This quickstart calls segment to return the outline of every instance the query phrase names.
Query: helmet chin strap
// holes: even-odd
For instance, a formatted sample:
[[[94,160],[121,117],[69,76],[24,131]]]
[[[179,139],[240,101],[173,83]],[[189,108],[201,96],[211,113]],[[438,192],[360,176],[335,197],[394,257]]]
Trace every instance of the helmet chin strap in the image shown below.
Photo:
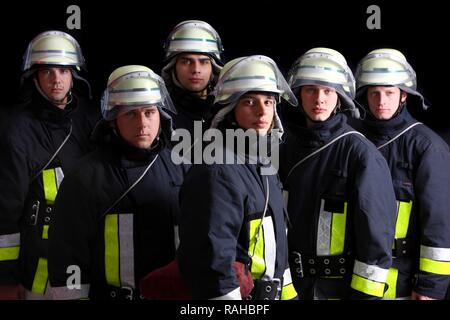
[[[65,106],[69,104],[73,101],[73,97],[71,93],[71,90],[69,90],[65,97],[63,99],[59,100],[50,99],[42,90],[37,79],[35,78],[34,77],[33,81],[37,90],[41,95],[43,97],[48,101],[54,105],[58,107],[62,105],[65,107]],[[67,97],[67,101],[65,103],[64,101]]]

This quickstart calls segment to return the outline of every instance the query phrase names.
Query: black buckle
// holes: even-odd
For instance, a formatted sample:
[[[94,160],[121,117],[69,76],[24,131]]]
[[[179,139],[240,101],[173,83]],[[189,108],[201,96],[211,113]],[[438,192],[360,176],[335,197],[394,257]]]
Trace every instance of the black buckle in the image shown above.
[[[248,297],[249,300],[279,300],[281,296],[281,279],[275,278],[271,280],[262,280],[260,279],[254,280],[254,288],[251,293]]]
[[[127,300],[134,300],[135,298],[135,294],[137,293],[134,288],[123,286],[125,287],[110,287],[110,291],[109,294],[110,298],[114,299]]]
[[[392,255],[397,258],[403,256],[410,254],[410,246],[409,242],[407,238],[399,238],[394,240],[394,247],[392,251]]]

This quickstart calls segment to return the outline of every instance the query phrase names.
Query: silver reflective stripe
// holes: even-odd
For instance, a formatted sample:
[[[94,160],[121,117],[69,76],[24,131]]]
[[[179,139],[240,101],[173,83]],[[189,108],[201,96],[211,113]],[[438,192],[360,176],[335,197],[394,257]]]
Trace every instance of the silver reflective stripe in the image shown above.
[[[120,271],[120,275],[121,285],[133,288],[135,288],[134,265],[134,239],[133,232],[134,228],[133,223],[133,214],[119,214],[119,237]]]
[[[357,275],[370,280],[382,283],[385,283],[387,278],[388,273],[388,269],[384,269],[379,267],[375,265],[372,265],[366,264],[357,260],[355,260],[354,268],[353,272]]]
[[[285,207],[286,208],[288,207],[289,191],[285,190],[283,190],[283,196]]]
[[[59,190],[60,185],[64,177],[64,174],[61,167],[57,167],[56,169],[55,167],[55,172],[56,182],[57,190]]]
[[[83,299],[88,298],[89,294],[90,285],[88,284],[81,284],[79,289],[70,289],[66,286],[62,287],[51,287],[50,290],[50,295],[53,300],[70,300]]]
[[[242,300],[241,294],[240,291],[240,287],[239,287],[224,295],[219,297],[212,298],[209,300]]]
[[[9,247],[18,246],[20,245],[20,233],[16,233],[12,234],[0,235],[0,248],[5,248]]]
[[[420,253],[420,257],[423,258],[440,261],[445,261],[449,262],[450,260],[450,248],[446,248],[430,247],[422,245],[421,246]]]
[[[178,225],[175,225],[174,228],[174,238],[175,250],[177,250],[179,246],[180,242],[179,237],[179,229]]]
[[[265,273],[262,277],[263,280],[272,280],[274,276],[275,269],[276,253],[276,243],[274,227],[272,217],[271,216],[267,217],[264,217],[263,224],[262,229],[263,227],[264,245],[264,259],[266,267]]]
[[[325,200],[321,198],[321,203],[320,207],[318,227],[317,234],[317,246],[316,250],[318,256],[325,256],[330,255],[331,228],[332,218],[332,212],[325,211],[324,208]]]
[[[287,285],[292,283],[292,279],[291,275],[290,268],[286,268],[283,275],[283,287],[285,287]]]

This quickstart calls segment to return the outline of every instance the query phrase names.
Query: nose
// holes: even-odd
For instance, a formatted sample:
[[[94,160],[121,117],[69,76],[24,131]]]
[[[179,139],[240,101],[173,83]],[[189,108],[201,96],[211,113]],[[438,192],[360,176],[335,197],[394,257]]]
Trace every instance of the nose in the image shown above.
[[[57,83],[61,83],[62,75],[60,71],[58,70],[52,70],[51,72],[51,76],[52,82]]]
[[[148,121],[146,116],[144,112],[140,112],[136,118],[137,125],[139,128],[140,129],[146,128],[148,124]]]
[[[323,104],[325,101],[325,97],[326,97],[325,93],[323,89],[318,89],[320,90],[316,90],[315,95],[315,99],[316,97],[317,104]]]
[[[200,62],[198,61],[193,61],[191,64],[191,72],[195,74],[196,73],[200,73]]]
[[[256,113],[258,116],[262,116],[266,114],[267,112],[267,108],[264,103],[264,100],[261,100],[259,99],[255,101],[255,104],[254,109]]]

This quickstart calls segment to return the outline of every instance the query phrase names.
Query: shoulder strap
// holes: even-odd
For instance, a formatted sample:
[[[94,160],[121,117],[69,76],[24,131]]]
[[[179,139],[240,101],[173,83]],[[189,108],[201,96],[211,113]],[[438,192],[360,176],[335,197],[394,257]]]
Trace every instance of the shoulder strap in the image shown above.
[[[397,139],[402,135],[414,127],[423,123],[419,122],[415,122],[405,129],[398,134],[393,138],[380,146],[377,147],[377,149],[380,149],[388,145]]]
[[[323,146],[309,154],[300,160],[292,167],[287,176],[286,179],[287,180],[291,174],[299,165],[307,160],[330,146],[342,138],[350,134],[358,134],[364,137],[364,135],[357,131],[350,131],[342,134],[332,140]]]
[[[118,203],[138,184],[142,179],[148,171],[152,166],[157,159],[159,155],[158,153],[153,160],[151,162],[146,168],[140,176],[119,198],[117,198],[115,202],[99,217],[99,221],[100,220]]]
[[[66,143],[71,135],[72,131],[72,123],[71,123],[69,132],[65,139],[64,140],[55,152],[51,157],[50,159],[37,174],[33,177],[31,181],[33,181],[37,178],[38,178],[41,173],[48,167]]]

